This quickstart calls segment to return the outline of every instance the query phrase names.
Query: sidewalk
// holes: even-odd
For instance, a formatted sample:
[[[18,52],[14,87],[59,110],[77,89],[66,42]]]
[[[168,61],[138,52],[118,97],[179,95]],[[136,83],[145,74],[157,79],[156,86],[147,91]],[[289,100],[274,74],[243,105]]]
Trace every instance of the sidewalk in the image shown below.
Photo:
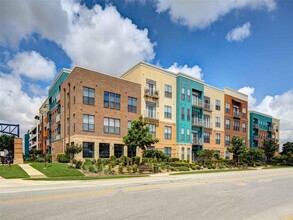
[[[29,165],[30,164],[19,164],[20,167],[32,178],[44,178],[48,177],[46,176],[42,173],[37,170]]]

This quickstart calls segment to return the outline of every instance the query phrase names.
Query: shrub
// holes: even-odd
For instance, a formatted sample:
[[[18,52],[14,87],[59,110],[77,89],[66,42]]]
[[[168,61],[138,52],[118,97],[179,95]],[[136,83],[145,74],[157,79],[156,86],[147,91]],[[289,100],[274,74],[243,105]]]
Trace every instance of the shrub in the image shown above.
[[[189,167],[183,166],[181,166],[176,168],[178,169],[176,170],[181,171],[190,171]]]
[[[132,167],[128,165],[126,168],[127,168],[127,172],[130,173],[131,173],[131,171]]]
[[[77,162],[77,160],[75,159],[73,159],[73,164],[76,164]]]
[[[25,162],[35,162],[35,158],[33,157],[29,157],[31,158],[27,158],[26,157]]]
[[[186,162],[171,162],[170,165],[174,167],[178,167],[182,166],[189,167],[190,164]]]
[[[176,162],[180,161],[179,158],[169,158],[169,162]]]
[[[113,168],[111,163],[110,165],[109,163],[108,167],[108,171],[107,169],[108,174],[115,174],[115,171],[111,168]]]
[[[46,154],[46,161],[49,163],[53,162],[52,161],[52,155],[50,154]]]
[[[111,155],[113,156],[110,156],[110,161],[115,161],[116,160],[116,156],[115,155]]]
[[[118,167],[118,172],[121,174],[123,174],[123,170],[124,164],[122,163],[120,163]]]
[[[155,149],[147,149],[149,150],[144,150],[143,153],[143,157],[148,158],[158,158],[165,159],[166,157],[162,151]]]
[[[127,157],[125,156],[121,156],[119,159],[120,163],[123,163],[124,166],[128,165],[127,164]]]
[[[76,164],[75,168],[77,169],[81,169],[82,165],[82,161],[80,160],[76,162]]]
[[[132,166],[132,170],[135,174],[137,172],[138,166],[139,165],[135,164]]]
[[[140,157],[138,156],[136,156],[132,159],[134,160],[134,164],[139,165],[140,163]]]
[[[84,163],[84,165],[93,165],[95,162],[89,159],[86,159]]]
[[[104,165],[102,164],[101,163],[98,167],[98,172],[101,173],[104,171]]]
[[[44,163],[44,158],[40,158],[42,157],[38,158],[37,157],[36,162],[43,163]]]
[[[89,171],[92,172],[96,172],[95,167],[92,165],[89,166]]]
[[[69,156],[64,153],[60,153],[58,154],[57,155],[57,161],[60,163],[69,163],[70,159],[69,160]]]
[[[191,164],[190,167],[193,171],[194,170],[196,169],[196,165],[195,164]]]

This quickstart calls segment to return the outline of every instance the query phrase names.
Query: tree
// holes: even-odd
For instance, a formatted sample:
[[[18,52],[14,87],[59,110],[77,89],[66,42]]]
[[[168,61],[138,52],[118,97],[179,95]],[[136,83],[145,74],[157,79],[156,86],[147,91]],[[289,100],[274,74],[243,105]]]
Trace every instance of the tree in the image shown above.
[[[258,148],[250,148],[252,149],[247,149],[240,154],[239,157],[239,161],[246,163],[250,166],[253,166],[255,162],[261,162],[263,159],[265,155],[263,150]]]
[[[139,147],[143,150],[144,150],[149,146],[153,144],[158,142],[159,140],[158,138],[154,138],[150,132],[149,134],[149,128],[144,120],[142,116],[139,116],[141,117],[137,120],[132,121],[131,126],[128,131],[127,135],[123,137],[123,141],[127,147],[131,150],[131,159],[133,156],[133,151],[138,147]]]
[[[70,159],[70,164],[72,168],[73,166],[73,162],[74,156],[82,151],[82,147],[77,145],[67,145],[65,151],[66,154],[69,155]]]
[[[239,162],[239,156],[244,153],[247,149],[245,145],[244,144],[244,138],[239,137],[235,136],[234,136],[231,141],[232,145],[232,146],[227,148],[230,153],[233,153],[233,157],[235,165],[237,165]]]
[[[275,153],[278,148],[278,146],[275,141],[271,140],[264,140],[263,142],[263,146],[261,148],[263,149],[268,162],[270,163],[275,154]]]
[[[11,135],[4,134],[0,135],[0,151],[3,151],[5,149],[9,151],[9,154],[10,152],[13,156],[14,150],[14,136],[12,135]]]
[[[285,142],[287,143],[283,144],[283,149],[281,153],[280,153],[281,155],[282,163],[288,165],[293,165],[293,142]]]

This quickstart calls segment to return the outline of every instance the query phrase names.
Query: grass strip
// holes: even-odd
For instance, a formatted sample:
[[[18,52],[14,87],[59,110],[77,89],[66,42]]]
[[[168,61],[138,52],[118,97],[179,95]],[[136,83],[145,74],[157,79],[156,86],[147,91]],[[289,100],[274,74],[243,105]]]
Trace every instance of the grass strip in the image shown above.
[[[179,175],[192,174],[196,174],[211,173],[227,172],[240,171],[246,171],[257,170],[255,169],[221,169],[217,170],[210,170],[194,171],[189,171],[183,172],[173,173],[169,175]]]
[[[85,175],[78,170],[74,168],[69,167],[67,164],[59,163],[48,163],[46,169],[44,169],[44,163],[31,163],[30,165],[48,177],[70,177],[79,176],[83,176]]]
[[[10,167],[7,165],[0,165],[0,176],[6,179],[10,179],[25,178],[29,178],[29,175],[18,165],[11,165]]]
[[[286,168],[293,168],[293,166],[279,165],[281,166],[272,165],[274,166],[264,167],[261,169],[273,169]]]

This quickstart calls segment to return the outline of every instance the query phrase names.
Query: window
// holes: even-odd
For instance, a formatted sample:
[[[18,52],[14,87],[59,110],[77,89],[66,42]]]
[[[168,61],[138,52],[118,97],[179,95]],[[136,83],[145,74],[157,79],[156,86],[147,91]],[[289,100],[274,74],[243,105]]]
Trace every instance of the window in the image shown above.
[[[240,123],[239,121],[233,121],[233,129],[237,131],[239,131]]]
[[[191,98],[190,89],[187,89],[187,101],[190,101]]]
[[[225,145],[228,146],[230,145],[230,137],[231,136],[227,135],[225,137]]]
[[[84,87],[83,88],[83,103],[86,104],[94,105],[95,103],[95,90],[90,88]]]
[[[225,155],[225,159],[230,159],[230,152],[228,151],[226,151]]]
[[[92,115],[83,115],[83,131],[94,131],[95,124],[94,123],[94,116]]]
[[[128,97],[128,112],[135,112],[136,114],[137,110],[137,99],[132,97]]]
[[[216,133],[216,144],[220,144],[220,134],[218,133]]]
[[[147,146],[147,149],[150,150],[154,150],[155,148],[155,146]]]
[[[172,107],[170,106],[165,105],[164,108],[164,117],[167,118],[172,118]]]
[[[73,114],[73,132],[75,132],[75,126],[76,120],[76,116],[77,115]]]
[[[164,154],[167,156],[171,156],[171,147],[164,147]]]
[[[220,100],[216,100],[216,110],[220,110],[221,108],[221,104]]]
[[[226,113],[229,113],[230,111],[230,104],[228,103],[226,103]]]
[[[149,128],[149,133],[150,133],[154,136],[152,137],[156,137],[156,125],[154,124],[147,124],[147,125]]]
[[[149,83],[149,81],[146,85],[147,89],[148,89],[148,93],[150,96],[154,96],[156,91],[156,87],[155,82],[153,83]]]
[[[104,95],[104,108],[116,109],[119,110],[120,108],[120,94],[118,94],[107,92],[105,90]]]
[[[184,141],[184,128],[181,128],[181,141]]]
[[[136,155],[136,148],[134,149],[128,148],[127,151],[127,156],[131,158],[131,157],[135,157]]]
[[[191,113],[190,109],[187,109],[187,121],[190,121],[191,117]]]
[[[246,117],[246,108],[242,108],[243,117]]]
[[[242,123],[242,131],[245,132],[246,132],[246,123]]]
[[[146,118],[149,118],[156,119],[156,106],[146,105]]]
[[[204,115],[204,127],[208,128],[212,127],[210,125],[210,116],[208,115]]]
[[[187,160],[190,160],[190,148],[187,148]]]
[[[94,143],[92,142],[83,142],[83,158],[94,158]]]
[[[116,134],[120,134],[120,119],[106,118],[104,118],[104,133]]]
[[[184,160],[184,148],[181,148],[181,160]]]
[[[204,132],[204,143],[210,143],[210,133],[208,132]]]
[[[181,120],[184,120],[185,118],[185,112],[184,114],[185,111],[183,107],[181,110]]]
[[[128,120],[128,124],[127,125],[129,130],[131,127],[131,122],[132,121]]]
[[[73,96],[74,94],[73,100],[73,104],[75,104],[76,100],[75,96],[76,94],[76,90],[74,85],[73,90]]]
[[[124,145],[122,144],[114,144],[114,156],[117,158],[119,158],[124,155]]]
[[[226,126],[226,129],[230,129],[230,120],[228,119],[226,119],[226,124],[225,122]]]
[[[164,132],[165,138],[166,139],[171,139],[172,137],[172,128],[173,127],[165,126],[164,130],[165,134]]]
[[[183,100],[185,100],[185,89],[186,88],[182,87],[182,91],[181,98]]]
[[[220,127],[220,117],[216,117],[216,119],[215,117],[216,121],[215,125],[216,127]]]
[[[165,85],[165,97],[170,98],[172,98],[172,86],[169,85]]]
[[[100,143],[99,146],[99,158],[109,158],[110,152],[110,144],[106,143]]]
[[[191,138],[190,134],[190,130],[191,129],[187,128],[187,141],[190,141],[190,136]]]

